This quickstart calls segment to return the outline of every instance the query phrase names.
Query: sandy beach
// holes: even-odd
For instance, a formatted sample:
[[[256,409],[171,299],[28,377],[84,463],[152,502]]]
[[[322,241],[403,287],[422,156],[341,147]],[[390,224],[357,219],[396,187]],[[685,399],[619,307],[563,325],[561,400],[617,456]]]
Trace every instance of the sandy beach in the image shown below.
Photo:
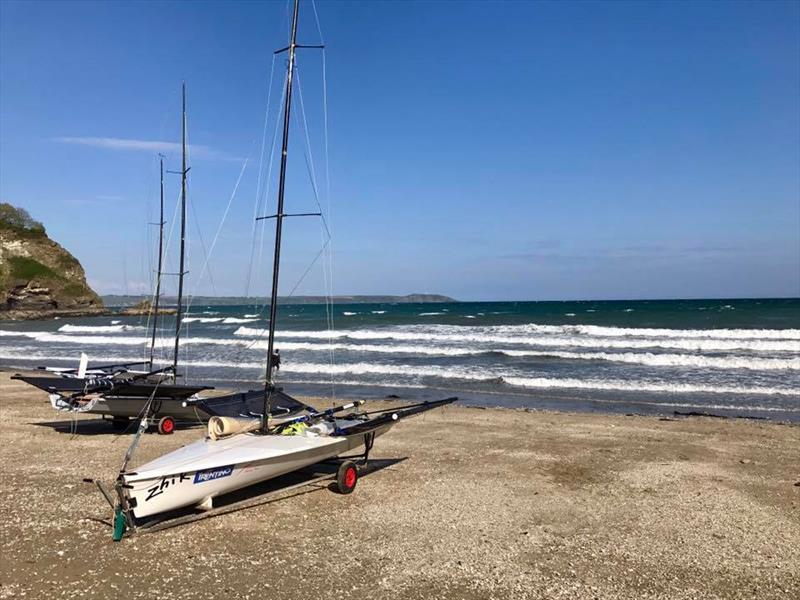
[[[107,503],[84,478],[113,479],[129,441],[93,416],[70,417],[54,413],[43,394],[0,373],[2,408],[0,527],[0,598],[683,598],[800,598],[800,427],[759,421],[688,418],[670,419],[447,407],[400,424],[377,441],[372,455],[380,468],[362,478],[354,494],[342,497],[322,485],[254,508],[112,543]],[[145,460],[197,438],[201,431],[194,427],[169,436],[147,435],[137,459]]]

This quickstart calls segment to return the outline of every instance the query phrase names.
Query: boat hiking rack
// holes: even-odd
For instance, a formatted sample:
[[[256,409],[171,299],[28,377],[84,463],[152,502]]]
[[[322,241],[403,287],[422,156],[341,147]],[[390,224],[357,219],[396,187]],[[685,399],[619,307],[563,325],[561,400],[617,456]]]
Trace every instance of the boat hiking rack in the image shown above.
[[[98,480],[87,478],[83,480],[88,483],[95,483],[105,499],[114,511],[113,526],[113,541],[119,541],[126,535],[131,536],[136,534],[151,533],[250,508],[299,495],[289,493],[308,487],[312,487],[326,481],[334,481],[335,490],[342,494],[348,494],[353,491],[360,476],[368,474],[377,469],[369,469],[369,455],[374,443],[375,435],[373,430],[364,434],[364,452],[359,454],[336,457],[287,474],[281,477],[310,473],[312,477],[290,485],[284,486],[200,512],[186,513],[192,508],[184,508],[153,519],[140,520],[135,518],[131,509],[124,500],[124,495],[117,493],[119,500],[115,501],[111,491]],[[247,491],[247,487],[219,497],[220,499]],[[248,487],[253,488],[273,480]],[[298,493],[309,493],[313,490]]]

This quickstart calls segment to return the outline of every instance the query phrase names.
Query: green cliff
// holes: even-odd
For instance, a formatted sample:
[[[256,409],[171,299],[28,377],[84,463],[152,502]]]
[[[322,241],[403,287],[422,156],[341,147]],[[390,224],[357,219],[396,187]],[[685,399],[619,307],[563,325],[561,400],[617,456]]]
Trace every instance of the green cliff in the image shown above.
[[[49,238],[43,225],[31,218],[25,210],[6,203],[0,203],[0,319],[43,318],[59,315],[91,315],[105,312],[102,300],[87,284],[84,271],[79,261],[60,245]]]

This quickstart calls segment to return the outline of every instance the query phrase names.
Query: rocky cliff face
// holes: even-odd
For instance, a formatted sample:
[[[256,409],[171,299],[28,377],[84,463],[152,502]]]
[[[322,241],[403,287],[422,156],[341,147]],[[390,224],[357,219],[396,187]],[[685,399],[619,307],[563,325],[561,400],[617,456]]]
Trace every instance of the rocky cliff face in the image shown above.
[[[57,315],[97,314],[105,311],[101,298],[88,286],[82,266],[68,251],[48,237],[43,226],[32,219],[25,210],[3,203],[0,206],[0,319],[33,318],[45,318]]]

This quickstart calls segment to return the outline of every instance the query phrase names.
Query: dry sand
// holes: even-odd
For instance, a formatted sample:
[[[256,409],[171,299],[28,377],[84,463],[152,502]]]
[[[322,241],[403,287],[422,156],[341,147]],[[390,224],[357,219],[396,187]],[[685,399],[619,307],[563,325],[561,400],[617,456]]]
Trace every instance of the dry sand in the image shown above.
[[[363,477],[352,496],[337,495],[324,487],[247,510],[113,543],[108,525],[110,509],[94,487],[81,481],[83,477],[113,478],[129,441],[92,417],[80,417],[76,436],[69,433],[70,419],[53,412],[43,394],[0,374],[0,493],[0,598],[781,598],[800,599],[800,427],[762,422],[694,418],[671,420],[653,418],[474,409],[449,407],[403,422],[375,443],[375,459],[407,459]],[[146,435],[138,458],[150,458],[197,438],[199,429],[187,429],[170,436]]]

